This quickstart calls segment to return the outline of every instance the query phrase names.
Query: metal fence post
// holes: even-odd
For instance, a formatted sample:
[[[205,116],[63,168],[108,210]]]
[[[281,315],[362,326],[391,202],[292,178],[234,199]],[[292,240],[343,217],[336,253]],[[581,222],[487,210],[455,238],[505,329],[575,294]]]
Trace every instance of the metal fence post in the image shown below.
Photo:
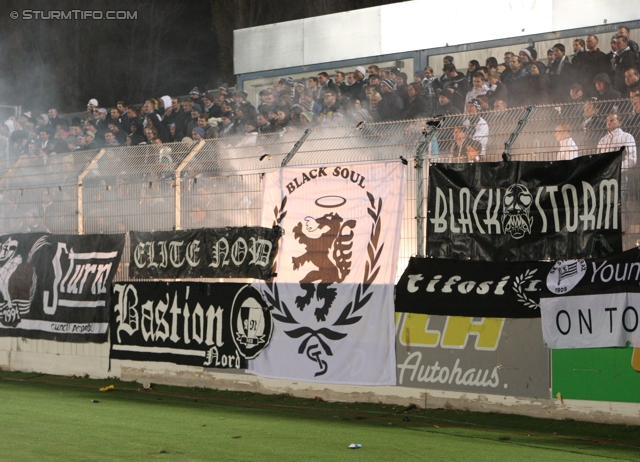
[[[302,136],[295,144],[289,153],[286,155],[281,164],[281,167],[285,167],[301,147],[304,142],[307,138],[311,132],[311,129],[306,129]]]
[[[13,160],[12,164],[5,173],[1,176],[0,177],[0,185],[4,184],[4,180],[10,178],[13,174],[13,173],[21,162],[21,158],[18,158]],[[9,162],[9,159],[7,159],[7,166]]]
[[[423,154],[428,147],[437,131],[437,130],[444,118],[440,118],[436,120],[427,122],[423,135],[416,149],[415,161],[416,177],[416,228],[417,238],[416,255],[419,257],[425,257],[425,242],[426,236],[424,222],[425,217],[424,212],[424,159]],[[427,165],[427,174],[428,172],[428,163]]]
[[[511,157],[511,149],[517,138],[526,125],[529,118],[533,112],[535,108],[534,106],[528,106],[525,110],[525,112],[518,122],[518,124],[515,129],[512,133],[509,138],[505,143],[505,149],[503,153],[503,158],[505,161],[509,161]]]
[[[83,211],[83,180],[93,167],[102,157],[106,153],[106,149],[102,148],[90,162],[87,166],[80,174],[78,177],[77,186],[77,224],[78,234],[80,235],[84,234]]]
[[[181,194],[182,196],[181,187],[182,189],[181,175],[184,169],[187,165],[204,146],[207,142],[205,140],[201,140],[198,144],[194,146],[186,157],[176,169],[175,174],[174,205],[174,230],[181,230]]]

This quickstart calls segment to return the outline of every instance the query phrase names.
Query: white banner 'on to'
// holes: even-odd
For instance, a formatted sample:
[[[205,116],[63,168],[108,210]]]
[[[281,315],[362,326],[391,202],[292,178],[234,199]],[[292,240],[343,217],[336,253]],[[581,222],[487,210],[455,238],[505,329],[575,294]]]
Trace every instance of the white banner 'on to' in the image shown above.
[[[572,296],[553,298],[542,298],[540,303],[542,320],[543,337],[546,347],[554,349],[612,347],[625,347],[629,342],[632,346],[640,347],[640,293],[614,293],[610,294]]]

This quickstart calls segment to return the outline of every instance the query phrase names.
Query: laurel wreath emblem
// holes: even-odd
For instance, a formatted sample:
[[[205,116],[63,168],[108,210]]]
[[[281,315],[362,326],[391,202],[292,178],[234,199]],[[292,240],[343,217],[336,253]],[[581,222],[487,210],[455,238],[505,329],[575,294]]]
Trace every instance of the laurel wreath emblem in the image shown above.
[[[370,203],[367,211],[372,220],[370,238],[367,247],[367,259],[362,282],[357,286],[354,298],[343,309],[337,320],[330,327],[352,325],[361,320],[362,316],[355,314],[364,307],[372,297],[371,286],[377,277],[380,269],[379,261],[385,244],[380,242],[380,235],[382,227],[382,222],[380,216],[383,205],[381,197],[377,200],[371,193],[366,192]],[[327,327],[315,330],[306,326],[284,331],[290,338],[304,338],[298,349],[298,354],[306,353],[309,359],[318,363],[320,370],[315,373],[315,377],[325,374],[328,370],[328,363],[321,358],[323,353],[332,357],[333,353],[328,341],[336,341],[344,338],[349,334],[338,332]],[[273,313],[272,318],[287,324],[300,325],[293,315],[285,302],[280,299],[278,288],[277,284],[271,279],[265,283],[269,290],[264,291],[265,298],[280,313]],[[274,207],[274,225],[281,226],[283,220],[287,213],[285,209],[288,197],[284,197],[279,207]],[[272,274],[276,273],[276,260],[274,257],[274,265]],[[316,340],[318,344],[313,343],[312,340]]]
[[[516,294],[518,301],[522,303],[527,307],[533,309],[538,309],[540,308],[539,304],[527,296],[522,287],[526,282],[533,278],[533,275],[539,270],[534,269],[532,270],[527,270],[521,275],[515,277],[513,289]]]

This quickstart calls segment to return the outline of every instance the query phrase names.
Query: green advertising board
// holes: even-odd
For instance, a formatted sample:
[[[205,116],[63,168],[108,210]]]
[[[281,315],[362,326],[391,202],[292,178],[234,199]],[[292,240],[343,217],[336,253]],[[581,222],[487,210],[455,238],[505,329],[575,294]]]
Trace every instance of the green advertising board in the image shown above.
[[[619,402],[631,402],[640,403],[640,349],[629,348],[603,348],[552,350],[552,388],[553,396],[560,392],[563,399],[574,399]]]

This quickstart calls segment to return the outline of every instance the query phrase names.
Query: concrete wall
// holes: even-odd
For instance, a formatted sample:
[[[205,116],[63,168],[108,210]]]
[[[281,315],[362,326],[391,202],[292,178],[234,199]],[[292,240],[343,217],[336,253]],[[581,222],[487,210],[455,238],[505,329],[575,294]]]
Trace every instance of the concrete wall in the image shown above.
[[[448,3],[428,0],[415,0],[376,7],[239,30],[234,31],[234,69],[236,74],[241,74],[398,53],[495,40],[511,37],[521,37],[569,29],[636,20],[640,19],[640,9],[627,0],[493,0],[489,8],[479,8],[476,1],[457,2],[455,12]]]
[[[77,344],[17,338],[0,338],[0,368],[7,370],[70,376],[88,376],[94,378],[114,378],[146,384],[159,384],[255,392],[269,394],[289,393],[295,396],[306,398],[320,397],[328,401],[359,402],[379,402],[397,405],[415,405],[426,408],[440,408],[527,415],[534,417],[557,419],[572,419],[605,423],[640,424],[640,404],[597,401],[523,398],[519,397],[451,391],[422,389],[396,386],[374,387],[330,385],[259,378],[241,371],[229,372],[163,363],[146,363],[113,360],[109,365],[108,344]]]

